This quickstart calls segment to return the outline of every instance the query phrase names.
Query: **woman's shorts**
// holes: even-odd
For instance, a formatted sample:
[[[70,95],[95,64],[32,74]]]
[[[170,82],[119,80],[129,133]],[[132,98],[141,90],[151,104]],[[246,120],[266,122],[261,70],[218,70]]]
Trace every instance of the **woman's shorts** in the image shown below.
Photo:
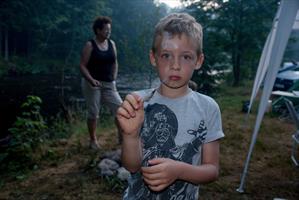
[[[122,100],[117,90],[115,81],[111,82],[106,82],[100,81],[102,86],[94,87],[87,81],[83,78],[82,77],[81,85],[84,97],[85,97],[87,108],[87,118],[90,119],[94,119],[98,118],[101,107],[103,104],[107,105],[109,109],[114,117],[118,108],[121,104]]]

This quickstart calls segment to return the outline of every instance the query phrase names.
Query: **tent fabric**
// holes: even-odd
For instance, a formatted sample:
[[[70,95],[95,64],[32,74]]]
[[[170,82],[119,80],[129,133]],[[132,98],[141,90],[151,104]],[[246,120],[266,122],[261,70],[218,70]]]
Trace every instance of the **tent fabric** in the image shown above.
[[[299,9],[299,0],[282,0],[273,23],[272,28],[269,34],[262,53],[259,64],[252,92],[250,103],[250,108],[265,75],[264,84],[261,99],[259,105],[258,112],[253,133],[252,136],[250,145],[241,177],[239,188],[237,190],[238,192],[243,193],[244,189],[245,180],[247,173],[251,156],[255,145],[259,130],[265,111],[267,107],[269,98],[271,94],[274,83],[284,52],[296,18],[296,15]]]
[[[247,118],[249,114],[252,107],[253,102],[256,97],[258,91],[262,83],[262,82],[267,70],[267,66],[269,66],[270,52],[271,52],[270,49],[272,49],[273,45],[273,41],[276,34],[276,28],[273,28],[268,36],[265,44],[263,50],[259,63],[255,79],[249,106],[247,114]]]

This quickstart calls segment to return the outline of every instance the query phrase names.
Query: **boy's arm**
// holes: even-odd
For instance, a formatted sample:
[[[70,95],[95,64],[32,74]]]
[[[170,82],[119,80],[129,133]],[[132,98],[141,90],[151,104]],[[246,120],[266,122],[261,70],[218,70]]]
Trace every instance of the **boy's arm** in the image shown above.
[[[135,137],[125,136],[124,135],[123,133],[122,149],[122,153],[121,156],[122,164],[126,169],[132,173],[134,173],[140,170],[141,166],[142,156],[142,151],[141,142],[139,137]]]
[[[218,178],[219,170],[219,141],[217,140],[212,142],[204,144],[203,143],[202,156],[202,164],[198,166],[188,165],[190,164],[184,163],[179,163],[178,166],[180,173],[178,179],[180,179],[191,182],[195,184],[206,183],[214,181]]]
[[[143,167],[142,169],[144,180],[153,191],[160,191],[166,188],[176,180],[181,180],[189,182],[196,184],[212,182],[218,178],[219,168],[219,141],[217,140],[203,145],[203,149],[202,156],[203,157],[201,165],[197,166],[192,165],[187,163],[173,160],[164,158],[159,158],[148,161],[153,167]]]
[[[141,167],[142,155],[142,150],[141,141],[139,136],[139,132],[141,128],[144,118],[143,101],[138,95],[134,94],[128,94],[125,99],[121,106],[118,108],[116,118],[117,116],[118,123],[120,127],[123,138],[122,145],[122,153],[121,157],[123,166],[128,170],[133,173],[138,171]]]

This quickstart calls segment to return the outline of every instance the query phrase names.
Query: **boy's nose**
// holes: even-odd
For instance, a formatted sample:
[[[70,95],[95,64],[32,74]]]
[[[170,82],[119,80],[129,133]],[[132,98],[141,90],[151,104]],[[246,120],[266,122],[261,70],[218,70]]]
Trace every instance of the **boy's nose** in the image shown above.
[[[181,68],[179,58],[173,58],[171,65],[171,69],[175,70],[179,70]]]

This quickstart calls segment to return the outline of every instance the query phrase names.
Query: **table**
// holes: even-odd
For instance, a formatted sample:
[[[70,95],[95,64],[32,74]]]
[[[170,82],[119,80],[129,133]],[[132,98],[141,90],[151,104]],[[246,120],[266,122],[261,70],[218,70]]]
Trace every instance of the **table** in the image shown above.
[[[282,96],[295,98],[299,98],[299,94],[298,94],[299,92],[297,91],[291,92],[285,91],[281,91],[277,90],[279,91],[274,91],[270,94],[280,96]]]
[[[272,94],[274,96],[278,96],[278,98],[274,98],[272,102],[272,110],[275,112],[279,112],[280,109],[285,107],[284,98],[292,99],[293,103],[297,106],[299,103],[299,91],[291,91],[293,92],[287,91],[281,91],[277,90],[279,91],[272,91],[271,95]]]

